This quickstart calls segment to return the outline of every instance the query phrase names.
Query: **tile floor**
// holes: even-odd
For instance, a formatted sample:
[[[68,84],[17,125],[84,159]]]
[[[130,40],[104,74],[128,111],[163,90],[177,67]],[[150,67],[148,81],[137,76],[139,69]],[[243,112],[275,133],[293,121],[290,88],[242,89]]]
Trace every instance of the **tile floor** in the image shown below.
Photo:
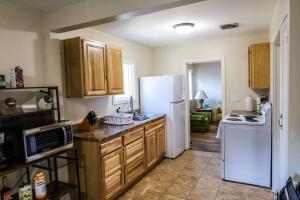
[[[154,169],[119,199],[122,200],[185,200],[183,199],[192,200],[273,200],[273,193],[268,189],[222,181],[220,177],[220,154],[218,153],[205,152],[201,151],[189,150],[184,152],[181,156],[174,160],[165,159]]]

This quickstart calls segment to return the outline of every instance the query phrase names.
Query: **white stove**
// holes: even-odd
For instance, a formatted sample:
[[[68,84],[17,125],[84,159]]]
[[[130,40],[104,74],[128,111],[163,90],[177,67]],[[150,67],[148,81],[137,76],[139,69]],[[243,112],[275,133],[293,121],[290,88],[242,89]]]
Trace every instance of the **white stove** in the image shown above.
[[[219,123],[218,137],[222,138],[222,178],[226,180],[244,183],[266,187],[271,187],[271,158],[272,154],[271,145],[272,140],[271,133],[271,105],[267,103],[261,108],[262,115],[228,115]]]

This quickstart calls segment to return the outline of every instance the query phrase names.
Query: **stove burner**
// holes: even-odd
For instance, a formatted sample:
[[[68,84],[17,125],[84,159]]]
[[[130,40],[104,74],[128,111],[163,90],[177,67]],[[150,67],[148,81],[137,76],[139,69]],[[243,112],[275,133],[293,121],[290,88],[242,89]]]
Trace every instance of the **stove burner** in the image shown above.
[[[252,120],[257,119],[257,116],[251,115],[247,116],[244,116],[244,117],[248,122],[248,120]]]
[[[232,117],[239,117],[239,115],[234,114],[232,114],[228,116]]]
[[[237,118],[228,118],[225,120],[234,121],[243,121],[241,119]]]
[[[258,120],[252,119],[246,119],[246,121],[251,122],[260,122]]]

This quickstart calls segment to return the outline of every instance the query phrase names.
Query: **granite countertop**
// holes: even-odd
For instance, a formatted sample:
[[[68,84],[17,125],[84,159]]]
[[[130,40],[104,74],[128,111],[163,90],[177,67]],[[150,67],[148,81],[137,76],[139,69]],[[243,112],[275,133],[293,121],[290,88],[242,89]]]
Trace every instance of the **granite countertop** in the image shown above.
[[[73,135],[75,139],[80,139],[92,141],[101,142],[101,143],[109,140],[113,138],[121,135],[126,131],[130,130],[143,125],[145,124],[159,119],[165,117],[165,115],[163,115],[157,114],[144,121],[134,121],[133,123],[126,125],[110,125],[99,123],[96,125],[96,129],[93,131],[88,131],[90,132],[85,131],[75,130],[74,131]]]

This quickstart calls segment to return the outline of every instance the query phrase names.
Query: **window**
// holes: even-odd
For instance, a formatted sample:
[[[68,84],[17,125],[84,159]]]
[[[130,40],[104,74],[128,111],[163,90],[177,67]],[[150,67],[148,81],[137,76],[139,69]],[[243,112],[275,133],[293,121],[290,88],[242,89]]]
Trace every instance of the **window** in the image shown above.
[[[135,98],[135,79],[134,66],[134,62],[125,62],[123,66],[124,87],[124,94],[118,95],[114,95],[113,98],[113,104],[115,105],[128,103],[130,99],[130,96],[132,96],[134,100]]]

